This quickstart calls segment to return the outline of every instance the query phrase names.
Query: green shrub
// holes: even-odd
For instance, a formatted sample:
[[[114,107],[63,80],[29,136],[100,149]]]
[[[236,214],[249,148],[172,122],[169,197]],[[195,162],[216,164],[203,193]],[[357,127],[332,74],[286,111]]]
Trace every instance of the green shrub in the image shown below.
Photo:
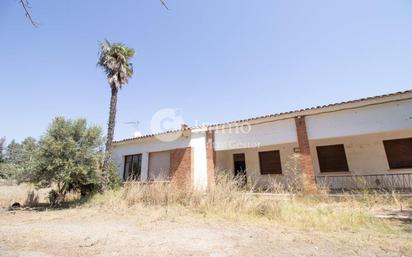
[[[78,192],[85,196],[97,190],[100,183],[100,175],[98,171],[100,166],[102,137],[100,128],[93,126],[89,127],[84,119],[71,120],[58,117],[53,120],[46,133],[40,140],[38,144],[38,149],[35,155],[33,167],[24,175],[24,181],[33,183],[39,187],[46,187],[55,186],[59,201],[69,192]]]
[[[118,171],[115,163],[112,161],[110,165],[109,174],[109,181],[108,186],[110,190],[116,190],[120,189],[122,182],[122,180],[118,173]]]
[[[0,179],[5,179],[12,180],[17,178],[21,172],[18,165],[13,164],[9,163],[0,163]]]

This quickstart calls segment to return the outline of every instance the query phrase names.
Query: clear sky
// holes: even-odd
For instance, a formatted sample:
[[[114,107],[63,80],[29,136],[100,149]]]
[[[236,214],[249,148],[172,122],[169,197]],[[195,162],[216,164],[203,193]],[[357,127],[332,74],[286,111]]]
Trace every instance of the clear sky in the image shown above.
[[[0,75],[1,79],[0,122],[0,136],[6,136],[8,142],[14,138],[21,140],[28,136],[40,137],[54,116],[62,115],[71,118],[83,117],[92,123],[106,128],[110,91],[103,72],[96,65],[98,54],[98,42],[106,38],[115,42],[120,41],[135,49],[137,54],[133,60],[135,71],[134,76],[119,94],[116,139],[132,136],[134,127],[123,122],[140,120],[139,131],[150,133],[150,121],[153,114],[161,108],[176,108],[187,124],[222,122],[398,91],[410,89],[412,84],[412,0],[347,0],[343,1],[245,0],[168,0],[170,11],[165,10],[157,0],[30,0],[32,15],[40,24],[39,28],[33,28],[24,16],[23,11],[16,0],[0,0]]]

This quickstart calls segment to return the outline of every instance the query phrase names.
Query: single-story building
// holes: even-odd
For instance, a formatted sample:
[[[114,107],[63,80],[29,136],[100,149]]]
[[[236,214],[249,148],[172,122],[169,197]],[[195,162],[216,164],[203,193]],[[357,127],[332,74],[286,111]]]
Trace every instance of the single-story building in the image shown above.
[[[412,90],[327,105],[218,124],[190,128],[185,125],[179,130],[121,140],[114,143],[113,158],[117,164],[122,178],[127,179],[130,175],[141,181],[168,180],[181,184],[189,184],[200,190],[207,188],[208,183],[212,182],[218,172],[225,171],[234,175],[245,174],[248,181],[263,187],[275,180],[282,181],[283,175],[296,161],[309,184],[324,183],[333,188],[352,188],[354,179],[360,177],[377,186],[387,183],[397,187],[411,187],[412,169]]]

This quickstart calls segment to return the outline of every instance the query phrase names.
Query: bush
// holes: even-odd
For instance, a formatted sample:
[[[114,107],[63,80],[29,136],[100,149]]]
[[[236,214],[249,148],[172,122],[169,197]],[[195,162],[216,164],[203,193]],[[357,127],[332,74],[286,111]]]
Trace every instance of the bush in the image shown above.
[[[63,201],[64,200],[64,196],[60,193],[55,190],[51,190],[48,195],[48,199],[51,206],[54,207],[59,207]]]
[[[22,141],[22,143],[17,143],[13,139],[10,144],[7,146],[4,157],[0,163],[0,178],[11,180],[14,180],[20,183],[24,181],[26,176],[33,168],[34,163],[35,159],[35,154],[37,150],[37,143],[35,139],[30,136]]]
[[[13,180],[18,178],[21,171],[18,165],[13,164],[9,163],[0,163],[0,179],[2,179]]]
[[[27,172],[24,177],[24,181],[33,183],[39,187],[46,187],[55,186],[56,190],[52,194],[50,198],[52,204],[58,204],[68,192],[79,192],[83,197],[97,190],[100,183],[100,174],[98,173],[101,157],[101,150],[102,139],[100,127],[89,127],[84,119],[71,120],[58,117],[53,120],[46,133],[41,139],[38,144],[38,149],[35,155],[35,166]]]
[[[118,173],[117,167],[115,163],[112,161],[110,164],[109,175],[108,188],[111,190],[116,190],[120,189],[122,182],[122,180]]]
[[[35,184],[38,187],[43,188],[50,187],[55,188],[50,192],[49,199],[51,204],[57,206],[63,201],[66,194],[70,192],[77,193],[84,197],[92,194],[100,189],[102,161],[102,143],[103,141],[100,128],[93,126],[88,126],[86,121],[83,119],[72,120],[59,117],[53,120],[44,136],[38,141],[30,137],[18,143],[13,140],[7,147],[4,161],[0,163],[0,179],[14,180],[20,183],[26,182]],[[121,184],[121,179],[117,173],[117,169],[114,163],[111,162],[109,178],[109,188],[113,190],[119,189]]]

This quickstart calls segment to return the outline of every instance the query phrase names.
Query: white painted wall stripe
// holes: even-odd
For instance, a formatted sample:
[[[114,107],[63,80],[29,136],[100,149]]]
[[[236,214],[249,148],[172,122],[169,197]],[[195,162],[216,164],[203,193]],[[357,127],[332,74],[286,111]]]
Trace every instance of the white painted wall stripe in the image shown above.
[[[192,133],[191,146],[194,152],[193,151],[194,156],[192,165],[194,166],[194,185],[197,190],[205,190],[207,187],[207,168],[206,145],[206,132],[198,132],[196,133]]]
[[[317,139],[339,137],[394,131],[403,130],[412,128],[412,100],[401,101],[389,103],[355,109],[339,111],[335,112],[311,116],[306,116],[306,122],[308,133],[309,140]]]
[[[249,148],[271,145],[288,143],[297,141],[297,137],[295,123],[294,119],[288,119],[286,120],[276,121],[262,124],[252,125],[248,128],[244,127],[243,129],[236,128],[220,130],[216,130],[215,135],[215,150],[217,151],[234,149]]]

